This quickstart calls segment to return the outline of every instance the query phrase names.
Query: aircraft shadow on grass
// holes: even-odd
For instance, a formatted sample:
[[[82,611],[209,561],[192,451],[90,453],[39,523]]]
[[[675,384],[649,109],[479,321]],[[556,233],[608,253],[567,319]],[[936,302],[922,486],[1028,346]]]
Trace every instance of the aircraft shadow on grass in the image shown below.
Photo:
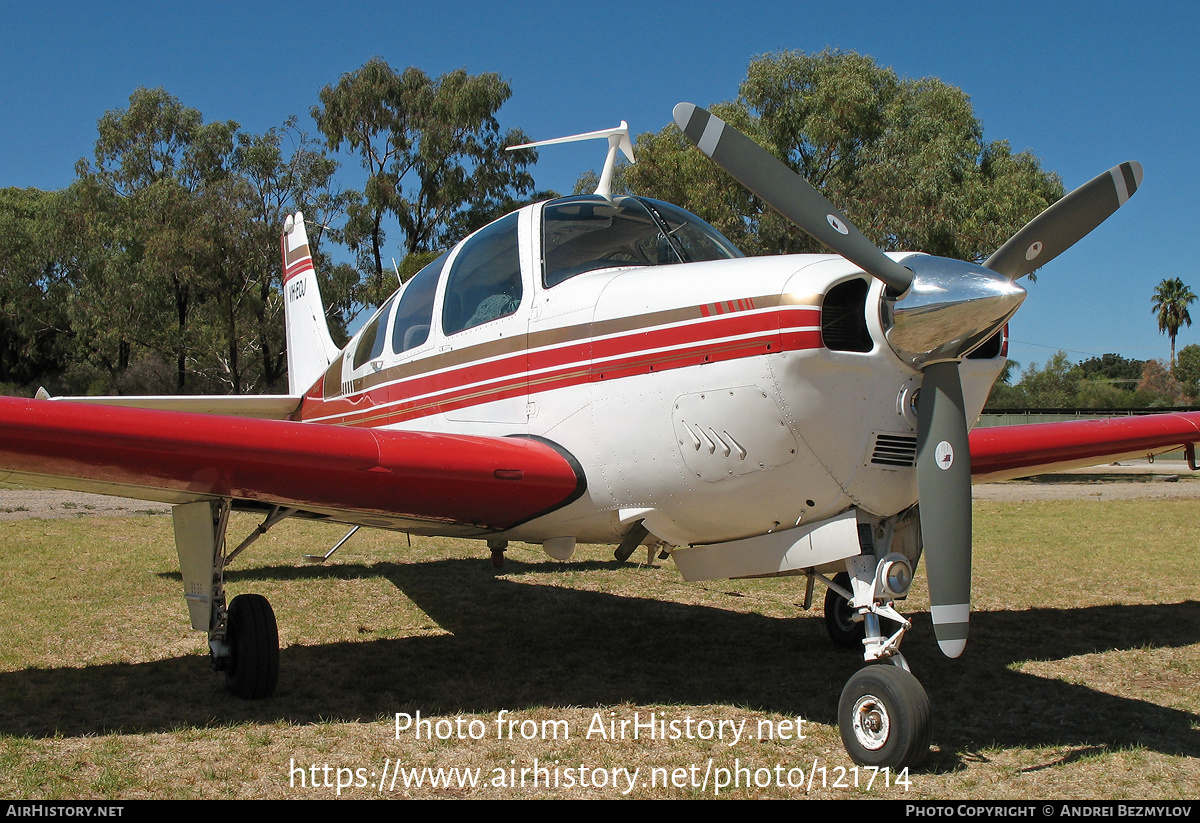
[[[521,582],[523,573],[547,571],[546,565],[508,561],[502,578],[480,561],[455,559],[421,563],[261,568],[228,572],[233,590],[251,579],[388,579],[443,630],[435,635],[287,647],[281,651],[280,690],[272,700],[245,702],[229,696],[200,655],[140,663],[0,672],[0,733],[36,737],[151,732],[280,719],[299,724],[333,720],[377,722],[397,711],[492,714],[501,709],[620,705],[732,705],[835,725],[839,685],[861,664],[860,656],[831,645],[818,612],[794,620],[718,608]],[[906,649],[909,664],[921,674],[936,710],[931,767],[948,768],[988,747],[1077,747],[1082,754],[1100,749],[1137,747],[1200,758],[1200,714],[1014,670],[1010,664],[1031,660],[1052,661],[1095,652],[1169,649],[1200,643],[1200,602],[1183,603],[977,612],[972,618],[972,641],[964,658],[949,661],[937,651],[927,613],[917,613]],[[613,563],[582,563],[570,569],[615,568]],[[346,621],[356,621],[352,604],[346,605]]]

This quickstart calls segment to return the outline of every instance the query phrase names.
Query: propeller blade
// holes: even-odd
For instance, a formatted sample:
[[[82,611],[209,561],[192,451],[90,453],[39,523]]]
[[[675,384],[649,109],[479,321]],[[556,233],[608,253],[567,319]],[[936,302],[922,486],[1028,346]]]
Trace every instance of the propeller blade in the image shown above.
[[[674,119],[684,133],[698,148],[748,189],[807,233],[899,293],[905,293],[912,281],[912,272],[887,256],[869,240],[835,207],[809,183],[748,137],[704,109],[689,103],[678,103],[673,110]]]
[[[1099,225],[1127,201],[1142,184],[1143,168],[1136,162],[1126,162],[1112,168],[1057,201],[1023,227],[984,262],[984,266],[1013,280],[1025,275],[1056,257]]]
[[[952,658],[960,655],[965,647],[969,622],[971,575],[971,475],[968,435],[958,362],[945,361],[926,366],[918,402],[918,445],[917,470],[920,523],[935,636],[943,653]]]

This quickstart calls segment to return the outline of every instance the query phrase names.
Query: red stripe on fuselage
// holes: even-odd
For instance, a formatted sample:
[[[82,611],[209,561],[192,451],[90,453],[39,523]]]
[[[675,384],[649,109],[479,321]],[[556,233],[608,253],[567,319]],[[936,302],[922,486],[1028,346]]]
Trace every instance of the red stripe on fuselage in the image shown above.
[[[301,419],[341,425],[382,426],[442,412],[570,386],[790,350],[820,348],[819,309],[809,306],[783,306],[773,311],[716,316],[711,319],[591,339],[584,339],[435,371],[437,355],[393,368],[397,379],[345,397],[325,399],[308,396],[301,409]]]

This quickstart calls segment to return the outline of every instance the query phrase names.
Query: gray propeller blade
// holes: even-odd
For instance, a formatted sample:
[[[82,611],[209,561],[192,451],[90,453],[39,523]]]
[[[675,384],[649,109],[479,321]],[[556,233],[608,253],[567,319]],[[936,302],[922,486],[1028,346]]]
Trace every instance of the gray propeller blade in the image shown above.
[[[887,256],[850,223],[847,218],[811,185],[751,139],[704,109],[689,103],[678,103],[673,111],[675,121],[689,139],[704,153],[752,192],[803,230],[899,293],[905,293],[912,281],[912,272]]]
[[[1014,280],[1023,276],[1053,259],[1098,226],[1128,200],[1141,185],[1143,174],[1142,166],[1134,161],[1116,166],[1066,195],[1028,223],[985,261],[983,266]]]
[[[946,361],[929,365],[924,370],[918,403],[918,445],[917,470],[920,522],[935,635],[942,652],[952,658],[961,655],[966,643],[970,606],[971,569],[971,474],[968,436],[958,363]]]

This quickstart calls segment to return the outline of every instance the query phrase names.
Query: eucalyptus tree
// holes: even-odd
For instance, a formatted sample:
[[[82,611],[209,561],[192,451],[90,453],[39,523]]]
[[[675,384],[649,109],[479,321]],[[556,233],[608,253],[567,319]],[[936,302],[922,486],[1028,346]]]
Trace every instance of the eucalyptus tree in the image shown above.
[[[37,381],[44,381],[64,368],[69,354],[69,328],[65,308],[67,294],[57,257],[52,229],[57,193],[28,188],[0,188],[0,383],[11,391]]]
[[[424,71],[411,67],[398,74],[382,58],[375,58],[320,91],[320,103],[311,112],[330,149],[348,148],[358,155],[368,175],[361,199],[349,207],[344,239],[357,254],[366,281],[359,299],[365,304],[378,303],[390,286],[384,272],[385,217],[393,216],[403,234],[402,252],[405,256],[451,242],[450,225],[461,228],[460,212],[487,211],[498,202],[533,191],[533,179],[524,169],[537,158],[533,152],[505,152],[505,146],[528,141],[521,131],[501,133],[495,113],[511,94],[510,86],[496,74],[469,75],[461,69],[432,80]]]
[[[107,112],[99,122],[94,158],[77,163],[79,177],[64,197],[62,250],[70,270],[72,324],[83,352],[110,375],[110,389],[138,391],[268,391],[282,383],[286,361],[280,299],[282,289],[278,238],[285,214],[300,208],[323,226],[346,208],[346,198],[332,189],[337,163],[326,155],[323,144],[300,131],[295,118],[260,135],[244,133],[234,121],[205,122],[201,114],[162,90],[137,89],[127,109]],[[153,367],[126,378],[136,361],[151,362],[166,355],[172,360],[170,381],[156,380]],[[336,311],[330,325],[335,329],[345,326],[337,309],[349,306],[346,288],[328,288]],[[318,253],[318,268],[327,283],[333,267]],[[320,230],[313,232],[314,246],[322,239]]]
[[[871,240],[883,248],[917,250],[962,259],[983,260],[1019,228],[1063,195],[1062,181],[1029,152],[1014,153],[1005,141],[986,142],[966,92],[934,78],[904,79],[866,55],[829,50],[814,54],[789,51],[752,60],[736,100],[711,106],[711,112],[753,138],[832,200]],[[629,191],[679,203],[709,221],[750,254],[825,250],[756,199],[689,144],[673,123],[657,133],[639,135],[636,147],[637,163],[623,168],[618,182]]]
[[[191,323],[204,294],[204,260],[212,254],[204,228],[201,192],[227,176],[237,124],[232,121],[205,123],[199,111],[185,106],[164,90],[139,88],[131,95],[128,109],[108,111],[99,121],[93,161],[78,161],[74,197],[88,224],[84,242],[97,246],[93,252],[83,251],[84,256],[104,253],[105,262],[74,282],[83,308],[74,318],[93,351],[114,374],[127,368],[133,345],[171,354],[174,364],[174,392],[188,389],[188,365],[196,335]]]

